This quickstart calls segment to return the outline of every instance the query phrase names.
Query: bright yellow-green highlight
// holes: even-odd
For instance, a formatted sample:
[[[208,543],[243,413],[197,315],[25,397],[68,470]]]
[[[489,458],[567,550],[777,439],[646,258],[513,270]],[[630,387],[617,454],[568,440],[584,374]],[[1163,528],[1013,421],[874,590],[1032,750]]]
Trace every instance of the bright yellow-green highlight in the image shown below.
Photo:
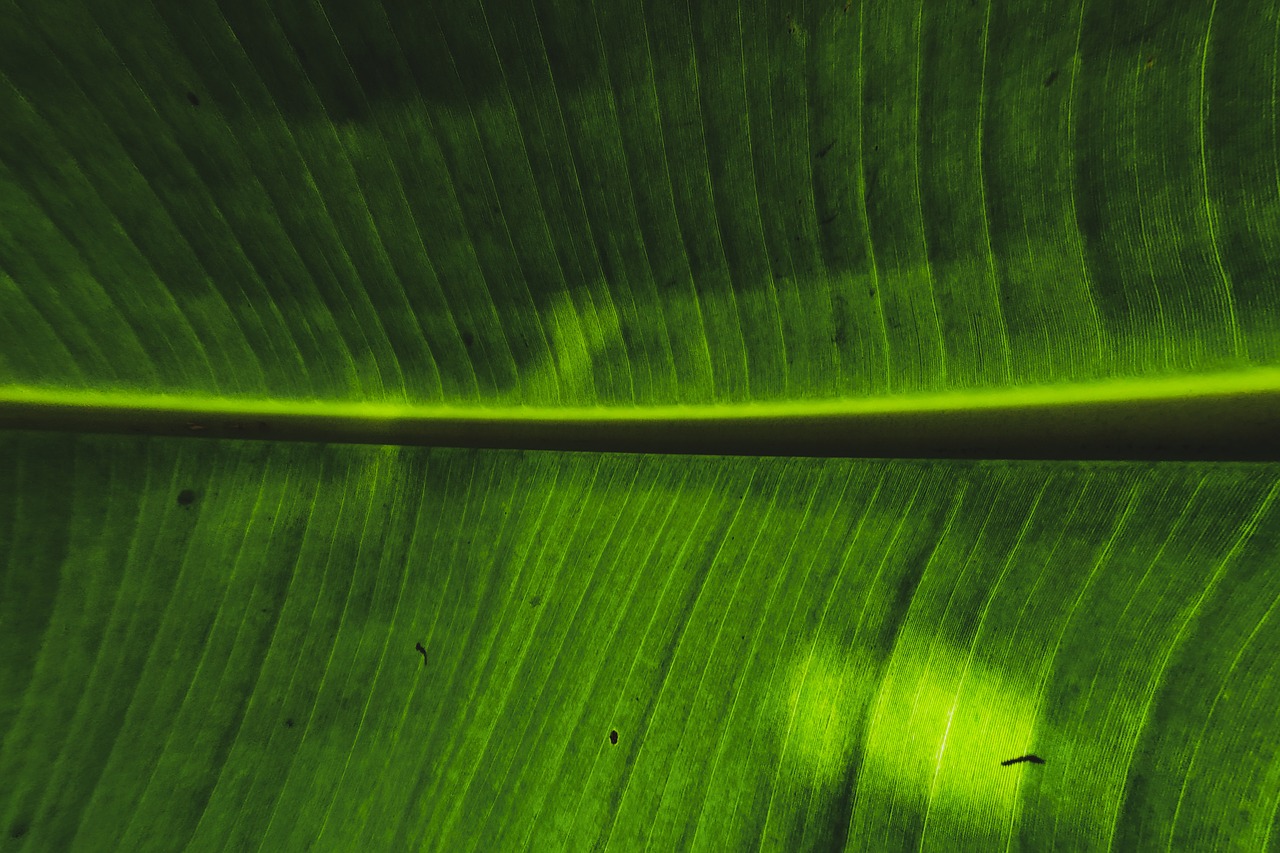
[[[1259,368],[1254,370],[1156,379],[1126,379],[1101,382],[836,400],[634,407],[559,407],[439,405],[238,399],[218,397],[52,389],[14,385],[0,386],[0,408],[31,406],[67,407],[88,410],[123,410],[192,413],[216,417],[282,416],[389,422],[405,418],[463,420],[479,422],[561,421],[565,422],[745,420],[891,413],[977,411],[985,409],[1050,407],[1113,402],[1141,402],[1280,392],[1280,368]]]

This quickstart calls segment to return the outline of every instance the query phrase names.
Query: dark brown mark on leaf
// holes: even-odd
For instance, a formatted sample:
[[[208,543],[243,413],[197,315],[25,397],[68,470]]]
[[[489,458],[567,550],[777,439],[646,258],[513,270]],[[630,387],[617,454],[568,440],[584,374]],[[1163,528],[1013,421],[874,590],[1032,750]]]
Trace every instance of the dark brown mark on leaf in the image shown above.
[[[1049,87],[1057,78],[1058,74],[1058,70],[1054,68],[1047,77],[1044,83],[1044,87]]]
[[[415,644],[415,647],[418,652],[422,654],[424,666],[427,664],[427,654],[425,649],[420,642]]]
[[[835,139],[821,149],[816,155],[818,159],[823,158],[831,150],[835,143]]]
[[[617,744],[618,740],[618,732],[615,730],[611,730],[610,734],[610,738],[611,744]]]
[[[1029,762],[1037,764],[1044,764],[1045,760],[1033,754],[1029,754],[1001,762],[1002,766],[1008,766],[1022,762]]]
[[[200,102],[199,98],[192,92],[188,91],[186,94],[187,100],[194,106],[199,106]]]
[[[188,506],[192,504],[196,498],[196,492],[191,489],[184,489],[177,495],[177,503],[182,506]]]

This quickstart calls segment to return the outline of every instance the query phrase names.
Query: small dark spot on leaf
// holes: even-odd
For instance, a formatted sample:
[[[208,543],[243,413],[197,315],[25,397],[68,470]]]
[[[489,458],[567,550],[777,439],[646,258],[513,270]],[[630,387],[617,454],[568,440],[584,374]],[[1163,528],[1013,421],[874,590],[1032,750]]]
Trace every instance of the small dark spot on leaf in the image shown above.
[[[1050,72],[1043,85],[1047,88],[1057,79],[1058,73],[1057,69],[1055,69]]]
[[[12,825],[9,833],[11,838],[16,839],[24,837],[29,830],[29,824],[25,821],[20,821]]]
[[[420,653],[423,657],[423,661],[424,667],[427,663],[427,653],[425,649],[420,642],[415,644],[416,651]]]
[[[823,225],[831,223],[838,215],[838,211],[832,213],[821,221]]]
[[[618,732],[615,730],[611,730],[610,734],[610,738],[611,744],[617,744],[618,740]]]
[[[1155,58],[1153,55],[1149,55],[1146,60],[1145,65],[1146,69],[1151,69],[1155,62]]]
[[[471,333],[464,331],[461,336],[464,345],[468,347],[472,346],[473,342],[473,337]]]
[[[539,606],[541,602],[540,596],[534,595],[530,600],[530,606],[535,607]]]
[[[186,95],[187,99],[193,106],[200,106],[200,101],[194,92],[187,91]]]
[[[827,153],[831,150],[835,143],[835,139],[821,149],[816,155],[818,159],[825,157]]]
[[[292,718],[288,718],[285,722],[285,726],[292,728],[294,725],[294,721]]]
[[[874,298],[876,294],[876,292],[874,288],[870,288],[868,292],[868,294],[870,298]]]
[[[182,506],[188,506],[192,504],[196,497],[196,492],[191,489],[184,489],[177,495],[177,503]]]

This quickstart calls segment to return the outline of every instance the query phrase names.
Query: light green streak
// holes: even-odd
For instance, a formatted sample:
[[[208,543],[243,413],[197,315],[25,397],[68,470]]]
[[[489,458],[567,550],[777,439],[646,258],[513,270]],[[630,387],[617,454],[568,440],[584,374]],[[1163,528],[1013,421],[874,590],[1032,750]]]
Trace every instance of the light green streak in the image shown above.
[[[1092,383],[838,400],[628,407],[567,407],[423,405],[372,402],[260,400],[198,396],[50,389],[13,385],[0,386],[0,415],[36,408],[70,409],[85,413],[117,411],[246,419],[277,416],[369,421],[373,422],[407,419],[498,423],[557,421],[578,423],[708,421],[744,421],[891,413],[975,411],[1015,407],[1021,409],[1104,403],[1171,401],[1280,392],[1280,368],[1259,368],[1254,370],[1161,379],[1115,380]]]

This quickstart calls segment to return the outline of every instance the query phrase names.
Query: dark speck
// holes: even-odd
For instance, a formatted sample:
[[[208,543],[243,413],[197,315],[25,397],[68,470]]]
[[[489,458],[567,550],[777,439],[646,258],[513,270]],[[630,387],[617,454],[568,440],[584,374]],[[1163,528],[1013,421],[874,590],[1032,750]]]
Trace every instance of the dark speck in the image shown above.
[[[611,744],[617,744],[618,740],[618,732],[615,730],[611,730],[610,735],[610,740]]]
[[[11,838],[16,839],[23,838],[29,829],[29,825],[24,821],[20,821],[12,825],[9,833]]]
[[[473,335],[469,332],[463,332],[461,337],[464,345],[468,347],[472,346],[473,342]]]
[[[820,159],[826,156],[835,144],[835,139],[825,146],[818,152],[816,156]]]
[[[198,97],[194,93],[189,91],[186,96],[191,105],[196,106],[200,106],[200,101]]]
[[[539,606],[541,602],[540,597],[535,595],[530,600],[530,606],[535,607]]]
[[[1046,79],[1043,85],[1047,88],[1057,79],[1058,73],[1057,69],[1053,69]]]
[[[291,728],[294,726],[294,722],[292,718],[288,718],[285,722],[286,726]]]
[[[192,504],[196,497],[195,491],[190,489],[184,489],[177,495],[177,503],[182,506],[188,506]]]
[[[870,288],[868,292],[868,294],[870,298],[874,298],[876,294],[876,292],[874,288]]]

